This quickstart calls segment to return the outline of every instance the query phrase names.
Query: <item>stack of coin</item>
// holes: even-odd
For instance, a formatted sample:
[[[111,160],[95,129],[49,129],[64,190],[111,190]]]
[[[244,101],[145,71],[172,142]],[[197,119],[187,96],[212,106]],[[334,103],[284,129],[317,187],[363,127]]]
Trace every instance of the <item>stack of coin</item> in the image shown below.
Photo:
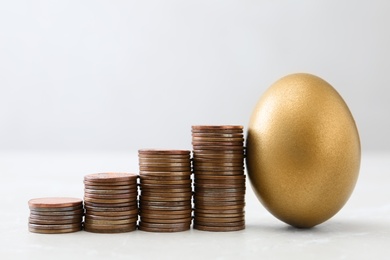
[[[81,199],[75,198],[53,197],[43,198],[31,199],[28,203],[30,209],[29,224],[29,231],[35,233],[52,234],[67,233],[79,231],[82,229],[82,221],[84,213],[83,204]]]
[[[139,201],[140,217],[139,229],[144,231],[155,232],[175,232],[184,231],[190,229],[192,218],[192,188],[190,151],[184,150],[139,150],[140,186],[140,197]]]
[[[242,126],[192,126],[193,163],[194,181],[194,228],[199,230],[210,231],[237,231],[245,228],[245,217],[244,213],[245,201],[245,184],[246,178],[244,174],[244,139]]]
[[[132,231],[136,229],[138,217],[138,203],[137,199],[138,193],[137,180],[138,176],[136,174],[124,173],[98,173],[84,176],[84,182],[85,188],[84,199],[86,212],[85,213],[84,229],[89,232],[102,233],[116,233]]]

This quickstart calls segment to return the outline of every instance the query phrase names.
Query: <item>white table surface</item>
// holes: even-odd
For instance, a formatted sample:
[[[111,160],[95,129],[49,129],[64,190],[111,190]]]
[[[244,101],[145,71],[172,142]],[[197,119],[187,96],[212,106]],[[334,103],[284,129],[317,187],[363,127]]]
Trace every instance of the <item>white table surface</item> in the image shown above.
[[[303,230],[290,227],[270,215],[259,203],[248,184],[246,200],[246,229],[242,231],[217,233],[193,230],[176,233],[151,233],[139,231],[117,234],[96,234],[83,231],[69,234],[51,235],[36,234],[28,232],[27,226],[29,211],[27,203],[30,198],[53,196],[62,196],[83,197],[83,176],[90,173],[107,171],[138,172],[137,153],[115,152],[100,153],[92,152],[0,152],[0,168],[1,178],[0,201],[1,208],[0,221],[0,259],[106,259],[110,258],[143,259],[390,259],[390,153],[363,153],[360,175],[355,191],[344,208],[330,220],[314,228]]]

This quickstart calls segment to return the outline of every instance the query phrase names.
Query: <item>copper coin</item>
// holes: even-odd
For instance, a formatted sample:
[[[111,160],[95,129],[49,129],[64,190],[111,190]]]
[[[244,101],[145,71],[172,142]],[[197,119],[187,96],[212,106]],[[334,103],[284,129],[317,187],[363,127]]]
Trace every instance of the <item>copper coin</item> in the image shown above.
[[[241,226],[245,225],[245,220],[238,221],[234,222],[205,222],[199,221],[196,219],[194,219],[194,225],[208,226],[221,227],[230,227]]]
[[[102,185],[94,185],[86,184],[84,185],[85,189],[102,190],[133,190],[137,188],[137,185]]]
[[[228,163],[243,164],[244,162],[244,157],[242,156],[238,157],[214,158],[208,158],[206,157],[208,156],[200,157],[197,156],[193,158],[194,164],[199,163]]]
[[[192,209],[192,205],[182,206],[162,206],[144,205],[139,206],[140,210],[148,210],[150,211],[155,210],[188,210]]]
[[[92,219],[87,216],[84,223],[90,225],[117,225],[130,224],[134,223],[138,220],[138,216],[137,218],[128,219],[112,220],[102,220]]]
[[[229,149],[223,148],[225,149],[212,150],[214,149],[203,149],[203,147],[199,148],[201,149],[195,149],[194,147],[193,152],[194,156],[201,156],[199,155],[208,156],[221,156],[225,157],[232,156],[237,156],[235,157],[243,156],[245,155],[244,151],[245,149],[244,148],[235,150]]]
[[[202,142],[239,142],[243,143],[244,142],[244,138],[243,135],[226,137],[222,136],[210,136],[205,135],[201,136],[196,135],[192,135],[192,141],[195,142],[199,141]]]
[[[74,215],[57,215],[53,216],[47,215],[40,215],[32,214],[30,213],[29,219],[46,220],[60,221],[61,220],[75,220],[75,221],[79,220],[81,221],[84,214]]]
[[[193,130],[211,130],[215,131],[228,130],[239,130],[243,131],[243,126],[241,125],[194,125],[190,128]]]
[[[140,183],[141,191],[142,191],[145,189],[162,189],[163,191],[163,192],[167,189],[189,189],[191,186],[191,184],[150,184]]]
[[[110,173],[101,173],[89,174],[83,177],[85,181],[102,182],[102,183],[109,182],[135,182],[133,181],[137,179],[137,174],[129,173],[112,173],[108,172]]]
[[[135,224],[114,225],[91,225],[87,224],[84,226],[84,230],[88,232],[99,233],[117,233],[130,232],[136,230],[137,225]]]
[[[176,177],[174,176],[181,177],[179,176],[187,177],[191,176],[192,172],[188,170],[187,171],[179,172],[168,172],[150,171],[140,171],[140,175],[143,176],[151,176],[168,177]]]
[[[31,218],[30,216],[29,221],[29,223],[32,224],[51,225],[60,225],[80,223],[82,222],[82,218],[76,219],[65,219],[53,220],[43,219]]]
[[[244,208],[245,204],[236,205],[222,206],[211,206],[200,204],[196,204],[195,207],[196,209],[211,210],[223,210],[238,209],[242,209]]]
[[[85,219],[92,220],[116,220],[133,219],[138,219],[138,212],[137,214],[129,215],[124,215],[106,216],[102,216],[90,214],[86,214],[86,215]]]
[[[85,196],[84,199],[85,202],[100,203],[107,203],[111,204],[120,203],[131,203],[135,201],[136,199],[137,198],[132,198],[114,199],[100,199],[88,197]]]
[[[141,205],[148,206],[157,206],[168,207],[185,206],[190,206],[191,204],[191,200],[187,200],[189,201],[178,201],[168,202],[162,201],[164,202],[156,201],[140,201],[140,207]]]
[[[88,206],[85,207],[86,212],[107,212],[108,215],[109,213],[110,212],[118,212],[119,215],[119,212],[124,212],[129,211],[138,210],[138,206],[136,202],[132,205],[123,207],[112,207],[109,205],[104,207]]]
[[[192,224],[187,222],[183,223],[149,223],[142,220],[141,220],[139,224],[139,226],[141,226],[149,228],[185,228],[190,226]]]
[[[196,175],[197,170],[198,171],[205,172],[231,172],[244,171],[244,167],[242,166],[233,167],[223,166],[202,166],[194,165],[193,170]]]
[[[195,186],[195,190],[194,194],[196,195],[198,193],[214,193],[219,194],[228,193],[245,194],[245,188],[206,188],[199,186]]]
[[[29,226],[29,231],[34,233],[47,234],[56,234],[71,233],[79,231],[83,230],[82,229],[81,225],[80,227],[65,229],[43,229],[32,227]]]
[[[171,201],[190,201],[192,197],[193,196],[189,196],[173,197],[166,197],[148,196],[143,195],[138,199],[142,202],[143,201],[162,201],[166,202]]]
[[[191,162],[192,161],[188,160],[184,162],[172,162],[166,163],[168,162],[162,163],[164,162],[153,162],[151,161],[147,162],[139,161],[139,166],[146,167],[160,167],[164,168],[169,167],[167,168],[178,167],[189,167],[191,166]]]
[[[159,219],[149,218],[143,217],[142,220],[143,222],[150,223],[166,224],[183,223],[191,223],[192,219],[192,217],[190,217],[179,219]]]
[[[214,132],[192,132],[191,137],[192,135],[192,138],[196,137],[197,138],[244,138],[244,136],[243,131],[239,131],[235,133],[234,132],[232,133]]]
[[[203,209],[195,208],[194,211],[195,215],[198,214],[222,214],[220,215],[227,214],[239,214],[244,213],[244,209],[243,208],[231,209],[212,209],[214,210],[207,209]]]
[[[189,185],[193,182],[192,181],[191,179],[179,180],[157,180],[145,179],[141,179],[141,184],[148,184],[165,185]]]
[[[101,211],[91,210],[87,210],[86,214],[90,215],[106,217],[122,216],[126,216],[137,215],[139,210],[137,209],[139,208],[134,208],[134,209],[123,211]]]
[[[191,144],[194,146],[192,147],[206,147],[210,146],[213,147],[217,147],[225,149],[239,148],[243,149],[243,141],[234,141],[230,142],[226,141],[209,141],[193,140]]]
[[[238,217],[229,217],[231,218],[224,217],[212,218],[197,216],[195,216],[195,221],[196,219],[197,223],[211,223],[211,225],[214,225],[214,223],[233,223],[246,221],[244,216]]]
[[[145,216],[149,214],[157,214],[174,215],[181,215],[192,214],[192,209],[186,210],[151,210],[140,209],[140,214],[141,216]]]
[[[236,163],[238,162],[224,162],[215,160],[215,161],[208,162],[196,161],[194,163],[194,168],[203,167],[238,167],[243,168],[244,166],[243,161]]]
[[[243,154],[195,154],[193,160],[196,164],[196,161],[203,160],[213,161],[217,160],[222,162],[227,161],[244,161],[245,155]]]
[[[235,151],[238,153],[242,153],[244,152],[244,148],[242,145],[238,145],[234,146],[235,145],[227,146],[209,145],[207,145],[193,144],[193,150],[197,151],[201,150],[203,151],[207,150],[212,151],[218,151],[216,152],[223,151]]]
[[[191,166],[187,165],[189,166],[178,167],[174,167],[166,166],[168,167],[156,166],[140,166],[139,169],[141,171],[150,171],[167,172],[176,172],[191,171]]]
[[[97,182],[89,180],[85,180],[82,182],[86,185],[106,186],[131,186],[131,185],[135,186],[137,182],[135,180],[130,182],[131,181],[124,181],[106,182]]]
[[[194,201],[202,202],[203,201],[212,201],[216,203],[226,201],[231,201],[235,202],[240,201],[244,201],[245,199],[245,195],[242,195],[238,196],[227,196],[229,197],[221,196],[196,196],[194,197]]]
[[[37,229],[47,229],[51,230],[60,229],[69,229],[78,228],[82,226],[81,222],[77,223],[71,224],[57,224],[59,225],[53,224],[37,224],[29,223],[29,227]]]
[[[158,192],[142,191],[141,194],[143,196],[148,196],[165,197],[185,197],[192,196],[192,192],[175,193],[163,192]]]
[[[221,232],[225,232],[236,231],[244,230],[245,229],[245,225],[239,226],[227,227],[223,227],[207,226],[203,226],[198,224],[194,224],[194,229],[200,230],[203,231]]]
[[[91,208],[111,208],[118,208],[129,207],[133,207],[137,205],[137,201],[133,201],[124,203],[95,203],[86,201],[85,203],[85,207],[86,209]]]
[[[168,150],[150,149],[141,149],[139,150],[138,151],[139,155],[189,155],[190,153],[190,151],[188,150]]]
[[[127,189],[119,190],[102,190],[88,189],[84,189],[84,192],[87,193],[91,194],[106,195],[112,195],[129,194],[136,193],[138,192],[138,188],[133,188],[135,189],[131,189],[125,190]]]
[[[243,212],[239,213],[223,214],[208,213],[204,213],[194,212],[195,219],[196,218],[200,217],[207,218],[232,218],[245,217],[245,213]]]
[[[142,193],[143,192],[162,192],[179,193],[188,192],[192,192],[192,188],[190,185],[186,185],[186,187],[184,188],[151,188],[150,186],[146,187],[145,186],[141,186],[141,195]]]
[[[218,206],[216,207],[231,206],[240,206],[245,205],[245,201],[244,200],[238,201],[222,201],[206,200],[200,201],[196,200],[198,201],[194,201],[195,207],[201,208],[204,207],[211,207]]]
[[[199,171],[194,169],[194,174],[195,178],[199,178],[199,176],[235,176],[243,176],[244,174],[244,170],[234,171],[228,171],[224,172],[218,171],[220,172],[210,171]]]
[[[66,210],[70,208],[75,208],[75,209],[81,206],[82,206],[82,200],[78,198],[56,197],[49,197],[45,198],[38,198],[29,200],[28,203],[30,209],[40,210],[41,209],[54,209],[58,211]]]
[[[229,182],[221,183],[200,183],[196,182],[198,183],[194,183],[194,187],[197,188],[197,187],[204,188],[215,188],[213,189],[222,188],[244,188],[246,187],[245,183],[227,183]]]
[[[236,181],[240,180],[241,181],[245,181],[246,179],[246,175],[234,175],[228,176],[220,175],[216,174],[218,175],[198,175],[195,177],[195,181],[198,180],[231,180]]]
[[[191,161],[190,157],[186,158],[144,158],[140,157],[139,159],[139,163],[148,165],[151,164],[163,164],[167,165],[179,163],[180,164],[187,164],[191,162]]]
[[[133,199],[137,199],[137,197],[138,193],[136,192],[131,193],[115,194],[101,194],[89,193],[85,192],[84,195],[84,196],[89,198],[104,199],[122,199],[126,198]]]
[[[144,180],[153,180],[170,181],[177,181],[186,180],[190,180],[190,175],[180,176],[160,176],[146,175],[142,175],[140,176],[141,182]]]
[[[158,212],[157,210],[156,214],[142,214],[140,215],[141,219],[141,221],[144,217],[148,219],[156,219],[157,221],[161,220],[174,219],[180,219],[187,218],[191,217],[191,213],[187,214],[170,214],[172,215],[159,213]]]
[[[66,211],[42,211],[30,210],[30,214],[41,216],[68,216],[79,215],[84,213],[84,210],[81,206],[79,209]]]
[[[151,228],[143,226],[138,226],[139,230],[149,232],[163,233],[170,232],[181,232],[186,231],[190,229],[190,226],[182,228]]]

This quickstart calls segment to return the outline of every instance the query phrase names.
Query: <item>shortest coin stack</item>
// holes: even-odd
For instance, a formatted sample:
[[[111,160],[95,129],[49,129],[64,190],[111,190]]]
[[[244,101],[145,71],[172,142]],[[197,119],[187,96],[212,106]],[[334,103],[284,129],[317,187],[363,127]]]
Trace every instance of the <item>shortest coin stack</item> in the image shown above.
[[[28,203],[30,209],[29,224],[29,231],[34,233],[51,234],[67,233],[79,231],[82,229],[82,220],[84,213],[83,204],[81,199],[76,198],[54,197],[50,197],[46,198],[41,198],[31,199]]]
[[[189,230],[192,222],[192,206],[191,202],[192,194],[191,166],[190,151],[184,150],[139,150],[140,182],[140,220],[139,229],[144,231],[153,232],[177,232]]]
[[[86,211],[85,216],[84,228],[86,231],[98,233],[116,233],[127,232],[135,230],[137,225],[138,215],[137,197],[138,195],[137,180],[138,176],[136,174],[124,173],[98,173],[84,176],[85,194],[84,192],[84,198]]]

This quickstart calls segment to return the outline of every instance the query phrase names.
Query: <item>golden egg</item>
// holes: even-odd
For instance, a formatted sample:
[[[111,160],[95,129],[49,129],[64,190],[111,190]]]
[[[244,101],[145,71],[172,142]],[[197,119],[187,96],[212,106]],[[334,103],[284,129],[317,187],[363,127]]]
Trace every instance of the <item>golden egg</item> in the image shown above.
[[[274,83],[259,100],[252,114],[247,135],[247,165],[248,175],[255,193],[263,205],[277,218],[295,227],[306,228],[312,227],[326,221],[337,213],[347,201],[353,190],[359,174],[361,153],[359,136],[355,122],[351,113],[343,99],[333,87],[321,78],[310,74],[299,73],[286,76]]]

